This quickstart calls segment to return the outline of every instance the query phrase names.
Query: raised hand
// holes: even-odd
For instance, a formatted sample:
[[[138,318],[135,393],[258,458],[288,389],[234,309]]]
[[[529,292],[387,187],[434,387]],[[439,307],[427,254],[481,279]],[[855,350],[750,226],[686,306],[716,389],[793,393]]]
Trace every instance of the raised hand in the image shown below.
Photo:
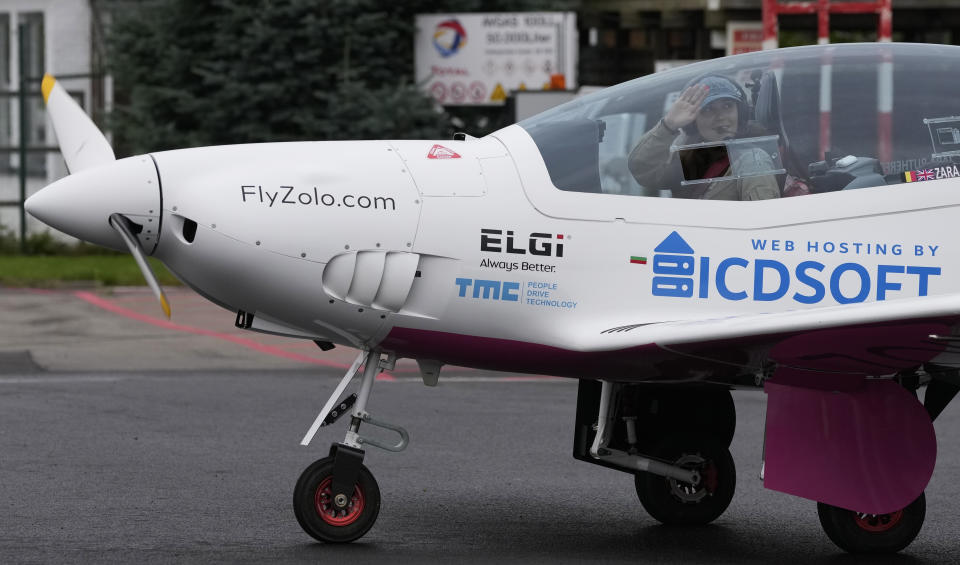
[[[703,83],[691,86],[684,90],[680,96],[669,109],[663,120],[665,125],[672,130],[678,130],[694,121],[701,105],[709,91],[709,87]]]

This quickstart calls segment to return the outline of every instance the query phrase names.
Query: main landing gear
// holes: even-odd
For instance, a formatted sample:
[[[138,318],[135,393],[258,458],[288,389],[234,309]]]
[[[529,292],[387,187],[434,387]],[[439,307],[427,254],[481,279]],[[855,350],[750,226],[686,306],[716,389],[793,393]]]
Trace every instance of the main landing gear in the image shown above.
[[[851,553],[870,553],[877,554],[898,552],[908,546],[920,532],[925,516],[925,496],[921,493],[920,497],[903,509],[892,513],[879,515],[860,513],[821,503],[817,505],[820,522],[826,534],[840,548]]]
[[[736,482],[736,472],[733,459],[728,449],[714,440],[694,437],[669,437],[654,452],[658,458],[680,468],[695,471],[699,477],[699,482],[685,482],[675,478],[648,473],[638,473],[635,478],[636,491],[642,506],[655,519],[665,524],[676,525],[700,525],[712,522],[724,512],[732,500]]]
[[[732,500],[736,483],[736,468],[729,449],[735,430],[736,416],[733,401],[729,391],[723,388],[692,387],[688,388],[617,384],[608,382],[580,381],[574,448],[574,458],[635,474],[636,491],[642,506],[656,520],[668,525],[700,525],[709,523],[722,515]]]
[[[332,424],[344,414],[351,412],[350,424],[344,442],[332,445],[329,456],[315,462],[302,473],[295,487],[293,501],[295,515],[303,530],[316,539],[328,543],[346,543],[358,539],[367,533],[378,517],[380,506],[380,489],[372,474],[363,464],[364,451],[361,447],[366,444],[396,452],[404,450],[410,440],[407,432],[401,427],[373,420],[365,409],[376,375],[383,369],[393,369],[395,358],[381,359],[381,351],[361,352],[324,407],[302,441],[301,445],[308,445],[320,427]],[[392,446],[358,435],[361,422],[398,433],[401,440]],[[338,400],[362,364],[364,368],[359,391],[343,400]]]

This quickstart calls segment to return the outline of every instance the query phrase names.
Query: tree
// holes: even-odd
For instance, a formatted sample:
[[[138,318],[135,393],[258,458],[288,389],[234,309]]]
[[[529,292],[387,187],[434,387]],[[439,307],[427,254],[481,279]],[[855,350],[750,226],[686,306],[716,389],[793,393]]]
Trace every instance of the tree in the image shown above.
[[[168,0],[137,5],[117,4],[110,36],[112,71],[119,94],[112,124],[119,142],[132,152],[196,145],[311,139],[434,137],[447,134],[447,116],[411,84],[412,55],[398,65],[398,53],[412,50],[413,17],[395,3],[369,1],[241,0]]]
[[[117,98],[111,123],[121,154],[178,147],[268,141],[391,138],[447,138],[452,132],[449,116],[413,84],[413,56],[414,16],[419,13],[450,11],[543,9],[552,4],[542,0],[510,0],[481,2],[477,0],[412,1],[363,0],[159,0],[138,2],[114,1],[108,42]]]

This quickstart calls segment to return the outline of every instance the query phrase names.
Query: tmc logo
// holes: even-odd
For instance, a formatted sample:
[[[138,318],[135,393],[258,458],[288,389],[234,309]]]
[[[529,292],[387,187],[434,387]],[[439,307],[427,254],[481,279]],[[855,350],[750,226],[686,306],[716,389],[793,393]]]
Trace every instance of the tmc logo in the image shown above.
[[[436,28],[433,37],[433,45],[441,56],[445,58],[456,54],[466,43],[466,33],[459,21],[455,19],[441,21]]]
[[[459,277],[455,279],[455,283],[458,287],[458,297],[467,297],[472,286],[472,298],[478,299],[517,302],[520,300],[520,282],[477,279],[463,278]]]

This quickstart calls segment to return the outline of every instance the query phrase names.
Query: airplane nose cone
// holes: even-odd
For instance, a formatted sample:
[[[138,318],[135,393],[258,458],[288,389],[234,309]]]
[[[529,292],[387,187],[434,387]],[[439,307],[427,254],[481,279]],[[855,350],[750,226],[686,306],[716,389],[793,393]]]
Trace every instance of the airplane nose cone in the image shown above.
[[[119,160],[91,169],[87,169],[54,182],[27,199],[25,206],[27,212],[44,223],[79,239],[123,251],[127,249],[121,237],[109,224],[109,216],[114,213],[122,214],[143,227],[138,236],[145,251],[149,254],[155,249],[159,235],[161,192],[157,169],[149,154]]]

